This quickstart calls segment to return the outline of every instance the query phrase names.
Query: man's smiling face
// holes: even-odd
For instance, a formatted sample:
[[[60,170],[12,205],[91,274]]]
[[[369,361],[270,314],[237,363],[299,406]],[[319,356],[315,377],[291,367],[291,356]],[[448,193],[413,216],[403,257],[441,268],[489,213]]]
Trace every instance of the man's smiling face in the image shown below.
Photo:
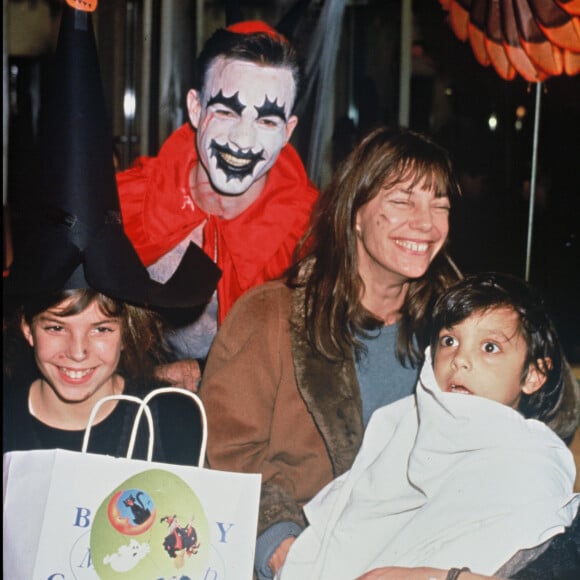
[[[224,195],[240,195],[246,192],[252,184],[264,178],[275,162],[280,151],[289,139],[297,122],[297,118],[291,114],[296,88],[290,69],[262,66],[244,61],[226,59],[219,57],[209,68],[202,94],[191,90],[188,99],[190,118],[197,131],[196,142],[199,158],[214,189]]]

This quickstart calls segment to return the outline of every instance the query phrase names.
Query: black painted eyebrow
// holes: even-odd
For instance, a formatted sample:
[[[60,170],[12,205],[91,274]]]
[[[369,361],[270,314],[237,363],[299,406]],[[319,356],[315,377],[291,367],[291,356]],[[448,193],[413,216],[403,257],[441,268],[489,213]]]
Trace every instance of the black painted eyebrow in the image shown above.
[[[283,107],[277,103],[277,99],[272,102],[266,97],[263,105],[259,107],[255,107],[258,114],[258,118],[260,118],[272,116],[276,116],[280,118],[285,122],[287,121],[286,115]]]
[[[225,97],[221,89],[218,93],[209,99],[206,106],[209,107],[215,104],[221,104],[229,108],[239,115],[242,113],[246,106],[242,104],[239,99],[239,91],[230,97]]]

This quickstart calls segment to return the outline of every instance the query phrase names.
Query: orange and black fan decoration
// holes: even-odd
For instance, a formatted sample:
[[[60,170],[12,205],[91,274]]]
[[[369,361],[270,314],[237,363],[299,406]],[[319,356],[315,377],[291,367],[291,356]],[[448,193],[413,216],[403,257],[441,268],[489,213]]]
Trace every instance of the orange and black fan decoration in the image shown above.
[[[457,37],[463,41],[469,40],[476,58],[482,66],[492,66],[504,80],[512,80],[518,74],[529,82],[540,82],[549,77],[563,74],[574,75],[580,73],[580,0],[439,0],[442,7],[449,12],[450,25]]]

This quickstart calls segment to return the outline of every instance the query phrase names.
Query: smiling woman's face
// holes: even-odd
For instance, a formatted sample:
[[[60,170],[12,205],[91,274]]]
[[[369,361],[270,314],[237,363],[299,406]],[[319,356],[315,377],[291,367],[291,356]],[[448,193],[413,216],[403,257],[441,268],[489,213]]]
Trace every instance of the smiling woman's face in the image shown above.
[[[291,115],[296,88],[290,69],[258,65],[243,61],[218,58],[209,69],[202,95],[194,91],[190,91],[189,112],[193,126],[197,129],[196,140],[199,159],[214,189],[220,193],[228,195],[240,195],[247,191],[252,184],[264,177],[275,162],[281,150],[288,141],[297,123],[297,118]]]
[[[420,183],[411,187],[412,180],[408,179],[389,189],[381,189],[376,196],[359,209],[356,217],[357,251],[360,275],[366,283],[373,281],[395,285],[424,275],[433,259],[441,249],[447,237],[449,228],[449,199],[444,196],[436,196],[434,189],[427,189]]]

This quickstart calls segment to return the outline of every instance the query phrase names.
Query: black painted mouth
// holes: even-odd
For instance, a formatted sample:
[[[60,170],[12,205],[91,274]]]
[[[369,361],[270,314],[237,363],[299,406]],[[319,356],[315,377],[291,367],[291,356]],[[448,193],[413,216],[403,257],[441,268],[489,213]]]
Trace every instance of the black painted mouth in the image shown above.
[[[263,150],[258,153],[251,153],[235,152],[227,145],[223,146],[218,144],[212,140],[211,147],[211,156],[216,158],[218,169],[224,172],[228,182],[232,179],[239,179],[241,182],[246,176],[251,176],[258,162],[264,160]]]

